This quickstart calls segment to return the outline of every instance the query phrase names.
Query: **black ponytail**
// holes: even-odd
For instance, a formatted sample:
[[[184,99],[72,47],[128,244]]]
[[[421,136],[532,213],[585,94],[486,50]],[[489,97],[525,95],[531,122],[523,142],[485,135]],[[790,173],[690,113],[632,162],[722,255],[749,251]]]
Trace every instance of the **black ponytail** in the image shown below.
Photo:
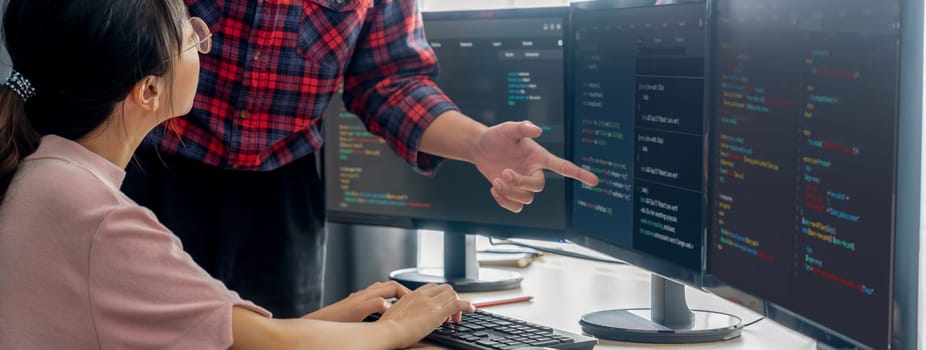
[[[72,140],[77,140],[103,124],[112,114],[119,103],[124,100],[134,85],[146,76],[163,76],[172,73],[174,58],[181,53],[183,29],[188,20],[186,8],[182,0],[9,0],[3,15],[3,37],[14,69],[30,82],[28,102],[9,87],[0,85],[0,200],[1,202],[22,159],[36,150],[40,136],[52,134]]]
[[[32,127],[24,111],[24,101],[15,91],[5,85],[0,85],[0,202],[2,202],[15,172],[23,158],[34,152],[39,142],[39,135]]]

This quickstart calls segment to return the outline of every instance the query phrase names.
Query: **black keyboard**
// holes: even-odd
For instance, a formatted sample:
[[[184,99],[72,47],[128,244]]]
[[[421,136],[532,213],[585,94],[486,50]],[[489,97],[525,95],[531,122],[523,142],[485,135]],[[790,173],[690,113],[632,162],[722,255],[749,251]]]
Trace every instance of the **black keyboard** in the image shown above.
[[[477,350],[510,350],[526,347],[547,347],[556,349],[583,350],[593,349],[597,342],[595,338],[572,333],[544,326],[513,318],[491,313],[479,309],[474,313],[464,313],[461,323],[447,323],[437,328],[424,339],[454,349]],[[379,315],[372,315],[367,321],[375,320]]]

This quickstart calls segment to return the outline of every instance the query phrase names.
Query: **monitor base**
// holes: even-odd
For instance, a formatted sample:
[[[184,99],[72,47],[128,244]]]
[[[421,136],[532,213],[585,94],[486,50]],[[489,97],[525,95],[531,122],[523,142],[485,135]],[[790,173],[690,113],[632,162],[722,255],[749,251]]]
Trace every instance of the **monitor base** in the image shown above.
[[[742,322],[739,317],[719,312],[699,310],[691,310],[693,316],[691,324],[677,327],[667,326],[651,320],[651,309],[645,308],[633,309],[609,310],[590,313],[582,316],[580,324],[584,333],[603,339],[642,343],[656,343],[671,344],[712,342],[723,341],[739,337],[742,329]]]
[[[478,277],[474,278],[466,277],[454,278],[448,279],[444,277],[444,269],[440,268],[408,268],[394,271],[390,275],[390,279],[394,280],[411,289],[415,289],[427,283],[448,284],[452,285],[454,290],[461,293],[472,292],[481,292],[502,290],[519,288],[522,278],[520,274],[516,272],[487,268],[478,268]]]
[[[643,343],[661,343],[670,344],[715,342],[729,340],[740,336],[743,327],[741,319],[736,316],[720,312],[690,309],[687,304],[684,285],[654,274],[651,278],[651,308],[624,309],[600,311],[583,315],[580,324],[584,332],[602,339]]]

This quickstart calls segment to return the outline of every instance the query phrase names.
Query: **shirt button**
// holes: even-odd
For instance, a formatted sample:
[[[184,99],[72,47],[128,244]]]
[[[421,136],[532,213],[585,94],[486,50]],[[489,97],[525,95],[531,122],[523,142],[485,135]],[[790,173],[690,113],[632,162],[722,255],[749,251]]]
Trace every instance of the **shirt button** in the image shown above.
[[[336,3],[339,4],[343,4],[344,2],[344,0],[336,0]]]
[[[246,110],[243,110],[239,111],[239,117],[242,119],[247,119],[249,114],[250,113]]]
[[[252,55],[253,62],[254,61],[258,61],[260,57],[260,51],[254,51]]]

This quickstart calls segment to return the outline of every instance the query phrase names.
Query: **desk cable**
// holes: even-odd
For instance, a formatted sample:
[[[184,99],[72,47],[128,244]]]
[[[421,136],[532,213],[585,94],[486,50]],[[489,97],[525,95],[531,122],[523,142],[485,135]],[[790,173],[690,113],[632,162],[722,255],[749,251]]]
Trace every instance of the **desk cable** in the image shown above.
[[[742,328],[746,328],[759,322],[765,320],[765,317],[761,317],[757,319],[746,324],[742,326]]]

